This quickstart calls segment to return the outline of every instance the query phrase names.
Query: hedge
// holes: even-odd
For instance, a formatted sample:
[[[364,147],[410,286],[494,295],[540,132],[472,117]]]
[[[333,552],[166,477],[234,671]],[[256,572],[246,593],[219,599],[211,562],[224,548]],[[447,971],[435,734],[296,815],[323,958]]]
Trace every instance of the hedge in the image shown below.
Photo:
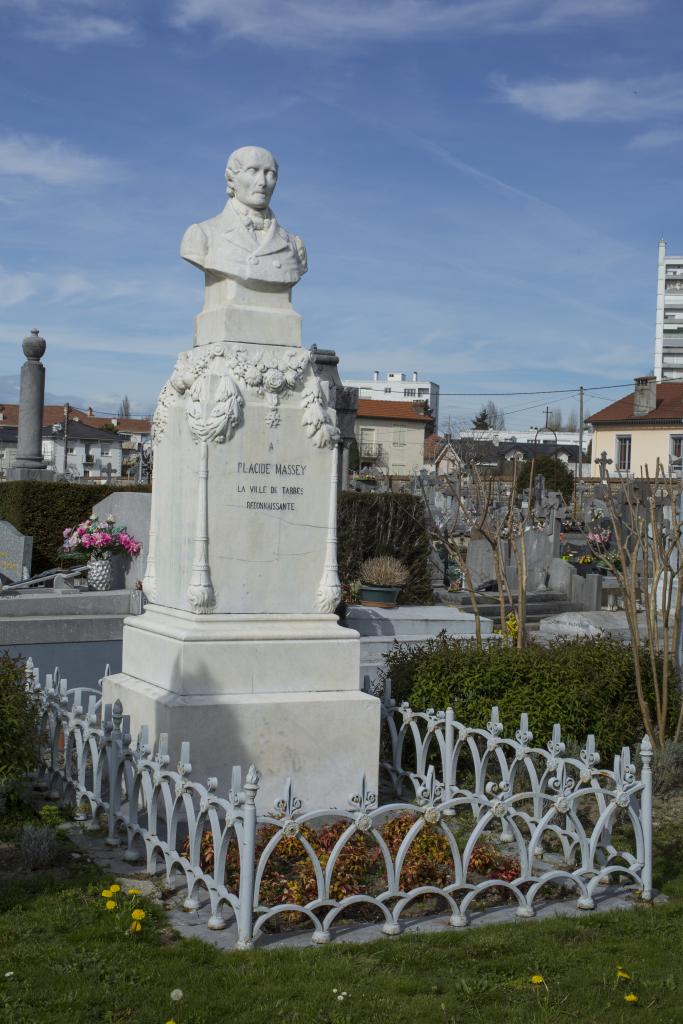
[[[491,706],[498,705],[506,737],[514,734],[521,713],[527,711],[535,745],[545,745],[556,722],[561,725],[563,740],[582,745],[588,733],[594,733],[605,764],[625,745],[636,745],[644,733],[637,699],[631,647],[613,638],[577,638],[556,640],[546,647],[534,642],[522,650],[495,642],[480,650],[474,642],[441,635],[422,644],[398,644],[385,658],[395,700],[407,700],[414,710],[454,708],[457,719],[469,727],[486,727]],[[641,649],[641,666],[648,690],[652,689],[648,651]],[[678,711],[680,697],[675,691],[670,698],[672,724]]]
[[[38,704],[26,687],[25,666],[23,659],[5,653],[0,654],[0,787],[9,780],[17,779],[36,767],[38,755]]]
[[[9,522],[23,533],[33,537],[33,549],[32,572],[37,573],[54,567],[60,563],[60,548],[63,541],[63,530],[68,526],[73,526],[89,516],[94,505],[116,491],[150,491],[148,484],[124,488],[114,486],[84,485],[61,482],[23,481],[8,481],[0,484],[0,518]]]
[[[340,493],[338,523],[339,545],[339,567],[342,584],[347,586],[359,578],[361,564],[367,558],[383,554],[392,555],[401,560],[410,570],[410,580],[400,596],[401,604],[432,604],[431,571],[428,562],[430,546],[422,498],[405,494],[381,493],[359,493],[350,491]]]

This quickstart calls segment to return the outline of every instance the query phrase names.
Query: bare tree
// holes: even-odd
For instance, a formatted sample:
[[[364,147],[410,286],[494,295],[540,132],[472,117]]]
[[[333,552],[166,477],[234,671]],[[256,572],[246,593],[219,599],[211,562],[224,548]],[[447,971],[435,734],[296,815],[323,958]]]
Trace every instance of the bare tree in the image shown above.
[[[472,421],[472,427],[476,430],[497,430],[502,429],[505,425],[505,419],[503,410],[498,407],[491,399],[490,401],[483,405]]]
[[[130,417],[131,413],[130,402],[128,396],[124,395],[119,407],[117,415],[118,418],[126,418]]]
[[[683,700],[673,729],[669,725],[671,700],[674,688],[680,686],[680,668],[677,657],[683,623],[683,581],[680,576],[683,565],[683,519],[681,515],[681,482],[666,474],[658,459],[654,475],[645,466],[645,476],[637,482],[619,476],[615,487],[607,477],[606,497],[608,525],[597,520],[586,528],[591,552],[609,563],[618,582],[630,634],[637,698],[644,727],[653,745],[660,748],[669,738],[679,742],[683,735]],[[645,629],[644,645],[647,651],[653,695],[646,692],[641,656],[642,646],[639,615],[643,617]],[[669,509],[669,523],[664,522],[663,507]]]
[[[460,570],[475,619],[475,642],[481,647],[481,618],[478,596],[458,529],[460,523],[464,524],[470,535],[486,541],[490,545],[497,586],[501,627],[505,628],[508,608],[512,608],[517,623],[516,644],[520,649],[525,646],[527,638],[525,629],[527,570],[525,537],[534,515],[529,507],[524,514],[517,504],[518,490],[518,467],[515,461],[503,507],[498,509],[499,514],[493,514],[494,500],[501,495],[500,481],[483,475],[474,463],[464,468],[459,477],[444,482],[454,502],[455,514],[447,523],[438,524],[431,510],[425,490],[424,479],[419,479],[430,522],[430,535],[434,549],[445,549]],[[505,571],[511,556],[514,560],[517,579],[517,593],[513,594]],[[463,479],[466,472],[474,494],[469,500],[464,496]],[[532,462],[530,487],[533,487],[533,466]]]
[[[576,409],[572,408],[567,415],[565,423],[565,430],[572,432],[576,432],[578,429],[578,414]]]
[[[560,430],[562,425],[562,413],[560,407],[555,407],[549,411],[547,417],[547,428],[553,430]]]

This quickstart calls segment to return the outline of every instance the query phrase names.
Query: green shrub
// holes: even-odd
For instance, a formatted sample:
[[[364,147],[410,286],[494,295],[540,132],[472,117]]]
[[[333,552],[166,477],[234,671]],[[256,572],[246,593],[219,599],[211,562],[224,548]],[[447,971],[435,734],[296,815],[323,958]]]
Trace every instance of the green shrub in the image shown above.
[[[38,754],[38,711],[36,703],[31,694],[26,688],[24,660],[0,653],[0,784],[19,778],[36,767]]]
[[[112,486],[84,485],[61,482],[26,481],[11,481],[0,484],[0,518],[8,521],[23,533],[33,537],[32,573],[37,573],[61,564],[68,564],[69,558],[62,555],[60,549],[63,542],[63,531],[66,527],[73,526],[88,517],[94,505],[122,487]],[[124,489],[128,491],[150,491],[149,486],[137,486]]]
[[[625,744],[635,745],[643,736],[630,647],[611,638],[583,638],[559,640],[545,646],[533,643],[521,651],[504,643],[494,643],[480,650],[474,642],[441,635],[422,644],[397,644],[386,660],[395,700],[407,700],[414,710],[454,708],[457,719],[470,727],[485,727],[492,705],[498,705],[506,737],[513,735],[521,713],[526,711],[537,745],[545,745],[556,722],[561,725],[564,740],[582,744],[588,733],[594,733],[605,764]],[[641,665],[646,686],[651,690],[649,655],[643,647]],[[675,720],[679,698],[672,698],[671,721]]]
[[[676,742],[669,740],[660,749],[655,751],[653,763],[653,784],[655,793],[661,795],[671,792],[683,790],[683,742]]]
[[[382,555],[392,555],[409,568],[410,578],[398,599],[404,604],[432,604],[431,573],[428,562],[429,545],[424,506],[421,498],[406,494],[342,492],[340,496],[338,521],[339,533],[339,567],[342,584],[348,586],[360,577],[360,566],[367,559]]]
[[[570,500],[573,494],[574,480],[573,474],[561,460],[547,455],[542,455],[534,460],[534,478],[542,474],[544,478],[546,490],[560,491],[566,502]],[[531,462],[525,462],[521,467],[518,478],[518,486],[520,491],[529,488],[531,468]]]

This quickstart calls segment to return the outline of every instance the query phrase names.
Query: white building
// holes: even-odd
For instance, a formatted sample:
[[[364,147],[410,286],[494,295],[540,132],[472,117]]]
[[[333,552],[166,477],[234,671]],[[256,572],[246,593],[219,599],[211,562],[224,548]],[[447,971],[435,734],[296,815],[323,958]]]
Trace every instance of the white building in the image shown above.
[[[683,378],[683,256],[667,256],[665,239],[660,239],[659,245],[654,372],[658,382]]]
[[[526,430],[520,429],[463,430],[458,432],[458,437],[491,442],[496,445],[546,443],[556,443],[559,447],[572,446],[578,446],[580,442],[580,435],[578,431],[556,430],[530,428]],[[590,427],[586,427],[583,436],[583,450],[586,451],[591,440],[592,432]]]
[[[90,478],[94,480],[105,480],[109,474],[113,478],[121,478],[122,468],[122,439],[113,432],[102,430],[74,420],[69,420],[66,444],[66,473],[73,479]],[[62,423],[43,428],[42,441],[42,453],[50,468],[61,474],[65,470],[64,455],[64,429]]]
[[[344,386],[357,388],[361,399],[396,401],[426,401],[434,420],[435,428],[438,429],[439,398],[439,385],[429,381],[419,380],[417,371],[413,371],[409,380],[406,373],[396,371],[388,372],[385,380],[380,380],[380,372],[375,370],[372,379],[362,380],[343,379]]]

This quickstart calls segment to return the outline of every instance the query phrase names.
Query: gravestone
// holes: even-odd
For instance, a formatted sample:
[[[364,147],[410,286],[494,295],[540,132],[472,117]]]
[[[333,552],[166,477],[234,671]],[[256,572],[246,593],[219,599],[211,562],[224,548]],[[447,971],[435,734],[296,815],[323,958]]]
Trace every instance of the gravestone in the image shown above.
[[[4,583],[17,583],[30,577],[32,556],[33,538],[23,534],[10,523],[4,520],[0,520],[0,581]]]
[[[232,764],[255,764],[263,777],[258,801],[263,807],[279,798],[288,775],[307,807],[345,805],[365,774],[368,789],[377,792],[380,702],[359,689],[360,640],[357,632],[340,627],[335,611],[341,597],[336,557],[336,505],[340,437],[326,382],[320,378],[310,352],[300,344],[300,318],[291,307],[291,290],[307,268],[304,243],[279,225],[268,205],[277,177],[277,164],[269,152],[251,147],[232,153],[226,172],[230,201],[219,216],[187,229],[180,254],[205,273],[205,305],[195,322],[194,348],[179,355],[173,374],[161,392],[153,421],[154,454],[150,531],[143,588],[150,604],[124,627],[122,672],[105,682],[105,703],[120,698],[134,730],[147,723],[153,736],[168,732],[172,762],[179,757],[181,740],[190,740],[194,777],[217,776],[225,788]]]

